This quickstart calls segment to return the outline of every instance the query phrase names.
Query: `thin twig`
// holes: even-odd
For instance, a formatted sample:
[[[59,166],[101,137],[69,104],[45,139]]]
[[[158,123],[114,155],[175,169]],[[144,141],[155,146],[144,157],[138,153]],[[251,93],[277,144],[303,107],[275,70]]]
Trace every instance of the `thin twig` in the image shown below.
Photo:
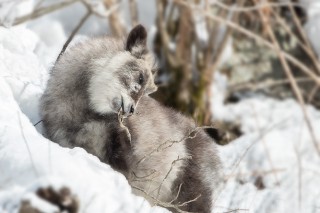
[[[286,118],[273,125],[269,128],[268,128],[264,131],[260,131],[259,134],[258,138],[251,143],[244,152],[241,156],[238,162],[235,164],[234,169],[236,169],[239,165],[240,163],[248,152],[253,146],[254,145],[262,139],[262,137],[263,137],[274,129],[283,124],[283,122],[287,121],[290,118]]]
[[[222,213],[229,213],[243,211],[249,211],[249,209],[244,209],[236,208],[238,209],[235,209],[228,211]]]
[[[132,188],[137,190],[138,191],[142,192],[145,196],[151,198],[156,204],[157,205],[161,207],[168,208],[172,208],[176,210],[177,212],[182,213],[192,213],[190,212],[181,210],[178,206],[167,202],[163,202],[152,196],[144,190],[138,187],[134,186],[132,186]]]
[[[283,124],[283,122],[285,122],[290,118],[286,118],[272,125],[268,128],[267,128],[263,131],[261,131],[257,138],[254,140],[253,141],[244,151],[237,162],[236,162],[231,166],[233,167],[232,170],[228,176],[227,174],[225,179],[226,181],[225,183],[232,177],[234,176],[236,170],[239,166],[242,161],[252,147],[260,141],[262,137]],[[221,191],[220,191],[214,200],[215,203],[221,193]],[[223,185],[222,189],[226,187],[226,184]]]
[[[309,41],[306,37],[305,33],[301,26],[300,22],[297,20],[295,20],[296,24],[296,26],[298,30],[302,36],[304,43],[300,40],[284,20],[277,12],[273,11],[271,11],[276,19],[276,20],[290,36],[294,38],[300,46],[308,55],[309,56],[318,72],[320,73],[320,63]]]
[[[114,4],[104,13],[102,13],[96,10],[94,6],[89,3],[85,0],[81,0],[81,1],[83,4],[87,9],[87,10],[92,12],[92,14],[99,18],[100,18],[104,19],[109,17],[112,13],[116,12],[120,7],[120,3]]]
[[[129,0],[129,6],[130,10],[131,22],[132,26],[136,26],[138,23],[138,17],[137,4],[136,0]]]
[[[39,177],[39,174],[35,166],[35,164],[32,156],[31,151],[26,138],[25,134],[23,130],[23,126],[22,124],[20,112],[17,113],[18,115],[19,122],[21,134],[25,143],[25,145],[26,145],[30,160],[31,160],[32,165],[34,172],[37,177]]]
[[[213,20],[219,22],[219,23],[223,23],[228,26],[256,41],[277,52],[280,51],[283,56],[284,57],[293,64],[300,68],[302,72],[303,72],[311,78],[318,84],[320,85],[320,76],[319,76],[293,56],[287,53],[282,50],[278,50],[272,43],[258,35],[244,28],[238,24],[234,22],[224,19],[206,12],[206,11],[200,8],[197,8],[197,6],[192,4],[188,4],[183,1],[179,0],[174,0],[175,3],[180,4],[193,9],[193,11],[197,11],[207,16]]]
[[[190,203],[193,202],[194,202],[201,197],[201,194],[199,195],[193,199],[182,203],[178,205],[180,207],[185,206]]]
[[[290,84],[290,81],[287,79],[283,79],[279,80],[267,80],[263,82],[255,83],[249,82],[239,83],[231,85],[230,85],[228,89],[229,93],[233,93],[238,91],[247,90],[256,91],[254,90],[266,89],[272,87],[280,86],[286,84]],[[313,79],[312,79],[308,77],[302,77],[300,78],[296,78],[297,83],[313,82]]]
[[[164,6],[162,0],[156,0],[156,4],[157,12],[158,16],[157,17],[156,22],[158,30],[161,36],[161,40],[164,50],[169,62],[173,67],[177,67],[181,65],[181,60],[174,54],[172,52],[170,48],[170,44],[171,40],[169,35],[167,31],[164,16],[165,12],[164,10]]]
[[[118,13],[112,12],[109,16],[109,26],[111,30],[113,35],[117,37],[120,37],[126,34],[126,30],[122,23]],[[103,3],[106,9],[107,8],[109,10],[115,5],[115,1],[113,0],[103,0]]]
[[[311,91],[308,98],[308,103],[311,103],[317,93],[317,92],[320,88],[320,85],[315,85]]]
[[[292,6],[302,7],[301,4],[297,3],[289,2],[285,2],[273,3],[268,1],[264,1],[254,6],[240,7],[230,7],[230,5],[225,4],[221,1],[217,0],[212,0],[211,3],[211,5],[216,5],[219,7],[223,8],[223,9],[235,12],[247,12],[254,11],[258,10],[263,9],[266,7],[281,7],[293,5]]]
[[[42,5],[45,0],[39,0],[35,6],[36,10],[37,9]]]
[[[29,20],[32,20],[42,16],[53,12],[68,6],[79,1],[80,0],[67,0],[69,1],[65,1],[61,2],[48,6],[37,9],[31,13],[17,18],[16,19],[13,24],[13,25],[17,25]]]
[[[136,166],[137,166],[142,162],[152,155],[152,154],[163,150],[173,146],[174,144],[183,142],[184,141],[188,139],[190,139],[195,138],[201,129],[212,128],[212,126],[203,126],[201,127],[197,127],[189,131],[188,135],[183,137],[179,140],[168,140],[160,144],[139,160],[137,161]]]
[[[39,121],[32,125],[35,126],[36,126],[44,120],[41,120]]]
[[[176,195],[169,203],[171,204],[178,199],[178,198],[180,194],[183,183],[182,182],[179,186],[178,191]]]
[[[232,32],[233,32],[233,29],[229,27],[227,27],[225,34],[224,33],[223,39],[214,56],[213,61],[211,66],[209,66],[209,71],[210,69],[212,73],[217,68],[218,64],[220,61],[222,57],[222,54],[225,49],[225,48],[228,43],[228,41]],[[231,21],[235,21],[238,17],[238,14],[233,13],[231,18],[230,19]],[[244,2],[245,1],[240,1],[240,5],[242,5]],[[208,74],[207,76],[209,76]],[[212,76],[211,74],[210,76]]]
[[[317,68],[317,70],[320,74],[320,63],[310,42],[309,39],[308,39],[304,29],[303,28],[295,11],[292,4],[289,4],[288,6],[292,15],[294,22],[297,28],[299,33],[303,39],[306,44],[308,48],[305,49],[307,49],[309,53],[308,53],[312,60],[314,64]]]
[[[232,209],[227,207],[221,206],[217,206],[216,204],[215,208],[220,208],[228,210],[220,213],[227,213],[241,211],[249,211],[249,209],[242,209],[238,208],[236,209]]]
[[[315,135],[313,127],[309,118],[307,114],[305,103],[305,102],[302,95],[300,90],[294,77],[287,61],[283,53],[272,29],[270,25],[267,21],[266,18],[262,12],[260,12],[261,17],[266,27],[268,33],[270,37],[278,55],[283,68],[284,68],[285,73],[290,81],[291,86],[296,97],[301,107],[303,114],[305,120],[311,136],[313,144],[315,148],[318,155],[320,156],[320,147],[317,141],[316,135]]]
[[[276,169],[273,169],[265,171],[256,171],[245,173],[241,173],[241,172],[226,176],[224,179],[226,181],[229,179],[227,178],[233,177],[250,176],[254,177],[263,176],[271,174],[278,173],[286,171],[286,169],[282,169],[278,168],[280,169],[274,168]]]
[[[153,169],[152,169],[150,174],[149,174],[142,176],[135,175],[137,174],[134,172],[131,173],[133,174],[135,178],[140,179],[144,179],[148,178],[152,175],[156,173],[157,173],[157,171]],[[135,181],[134,179],[133,181]]]
[[[315,148],[318,155],[320,156],[320,148],[318,144],[317,139],[314,133],[313,126],[312,126],[307,114],[304,101],[301,93],[292,73],[287,62],[287,60],[299,67],[306,74],[310,77],[320,86],[320,77],[318,76],[307,67],[294,57],[291,55],[283,51],[280,47],[278,43],[272,30],[269,25],[265,25],[268,26],[268,33],[272,40],[272,43],[264,39],[260,36],[242,27],[235,23],[207,13],[204,9],[197,9],[206,15],[216,21],[224,23],[229,26],[232,27],[238,31],[259,42],[274,50],[280,57],[280,61],[284,69],[286,74],[289,79],[294,92],[301,106],[303,114],[313,142]],[[179,0],[174,1],[187,7],[192,7],[194,11],[197,5],[191,5]]]
[[[176,162],[180,161],[187,160],[191,159],[191,157],[180,158],[178,155],[178,158],[171,163],[171,167],[170,168],[163,179],[158,188],[158,190],[157,199],[160,195],[160,192],[163,184],[166,180],[171,172]]]
[[[89,10],[83,17],[75,28],[72,32],[67,40],[63,46],[63,47],[56,60],[57,61],[58,61],[60,57],[61,57],[72,40],[76,34],[80,29],[86,21],[90,16],[93,13]]]
[[[273,170],[275,169],[274,164],[272,160],[270,152],[268,148],[265,140],[265,136],[263,135],[262,134],[261,140],[267,156],[267,160],[268,160],[272,171]],[[252,107],[254,116],[257,126],[259,132],[261,132],[261,128],[260,124],[256,110],[255,106],[253,104]],[[273,173],[275,178],[276,184],[280,183],[279,182],[279,180],[276,173]]]

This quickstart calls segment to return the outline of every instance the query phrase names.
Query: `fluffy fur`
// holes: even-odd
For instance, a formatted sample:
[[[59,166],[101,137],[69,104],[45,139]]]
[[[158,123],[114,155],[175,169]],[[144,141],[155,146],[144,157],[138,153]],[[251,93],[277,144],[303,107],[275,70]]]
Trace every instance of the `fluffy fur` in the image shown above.
[[[191,212],[210,212],[213,196],[213,192],[217,190],[219,179],[220,162],[218,157],[215,143],[202,129],[198,129],[192,120],[169,108],[163,106],[153,99],[149,97],[142,97],[137,108],[137,112],[132,116],[125,120],[125,125],[128,127],[132,137],[132,148],[129,155],[125,156],[128,167],[128,179],[137,194],[143,195],[139,189],[143,189],[152,197],[164,201],[170,202],[177,196],[181,184],[178,199],[173,203],[177,204],[192,200],[199,196],[197,200],[180,208]],[[148,198],[151,202],[155,200]]]
[[[153,80],[154,59],[146,48],[146,30],[139,24],[130,33],[125,42],[109,37],[92,39],[76,46],[67,51],[54,66],[46,90],[41,99],[41,112],[47,137],[65,147],[82,147],[126,176],[135,193],[145,196],[152,203],[156,199],[177,204],[198,198],[193,202],[181,207],[181,209],[193,212],[210,212],[213,193],[219,183],[219,160],[214,141],[202,130],[194,131],[196,127],[193,121],[174,111],[163,106],[146,95],[156,90]],[[124,128],[119,122],[117,114],[121,110],[124,116],[133,115],[124,119],[124,124],[128,129]]]

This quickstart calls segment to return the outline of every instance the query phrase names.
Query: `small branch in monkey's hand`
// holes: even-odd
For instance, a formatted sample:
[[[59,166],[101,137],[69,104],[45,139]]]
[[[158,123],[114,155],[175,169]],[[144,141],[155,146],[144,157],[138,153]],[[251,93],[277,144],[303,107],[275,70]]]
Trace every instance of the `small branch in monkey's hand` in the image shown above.
[[[131,146],[131,135],[128,128],[123,124],[123,121],[124,117],[122,111],[122,109],[120,109],[118,113],[118,120],[121,128],[125,129],[126,132],[129,139],[130,144]]]

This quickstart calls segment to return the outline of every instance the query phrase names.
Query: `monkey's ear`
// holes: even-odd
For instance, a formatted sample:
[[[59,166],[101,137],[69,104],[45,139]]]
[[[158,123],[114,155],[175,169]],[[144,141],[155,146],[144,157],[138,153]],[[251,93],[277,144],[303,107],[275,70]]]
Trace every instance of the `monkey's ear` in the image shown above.
[[[221,133],[218,129],[213,127],[208,127],[210,128],[206,128],[204,129],[207,134],[213,139],[216,141],[219,141],[221,138]]]
[[[125,49],[130,52],[134,55],[140,55],[144,54],[147,50],[146,46],[147,40],[147,32],[145,28],[141,25],[140,24],[136,26],[130,31],[130,32],[126,41]]]

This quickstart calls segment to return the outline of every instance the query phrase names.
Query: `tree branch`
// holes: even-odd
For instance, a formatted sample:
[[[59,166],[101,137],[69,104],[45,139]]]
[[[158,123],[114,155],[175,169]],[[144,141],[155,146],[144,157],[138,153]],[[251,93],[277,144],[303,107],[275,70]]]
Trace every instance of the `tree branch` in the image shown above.
[[[22,23],[26,21],[32,20],[42,16],[53,12],[68,6],[72,4],[81,1],[79,0],[67,0],[69,1],[65,1],[48,6],[44,7],[42,7],[33,11],[32,13],[16,18],[16,19],[13,24],[13,25],[17,25]]]

